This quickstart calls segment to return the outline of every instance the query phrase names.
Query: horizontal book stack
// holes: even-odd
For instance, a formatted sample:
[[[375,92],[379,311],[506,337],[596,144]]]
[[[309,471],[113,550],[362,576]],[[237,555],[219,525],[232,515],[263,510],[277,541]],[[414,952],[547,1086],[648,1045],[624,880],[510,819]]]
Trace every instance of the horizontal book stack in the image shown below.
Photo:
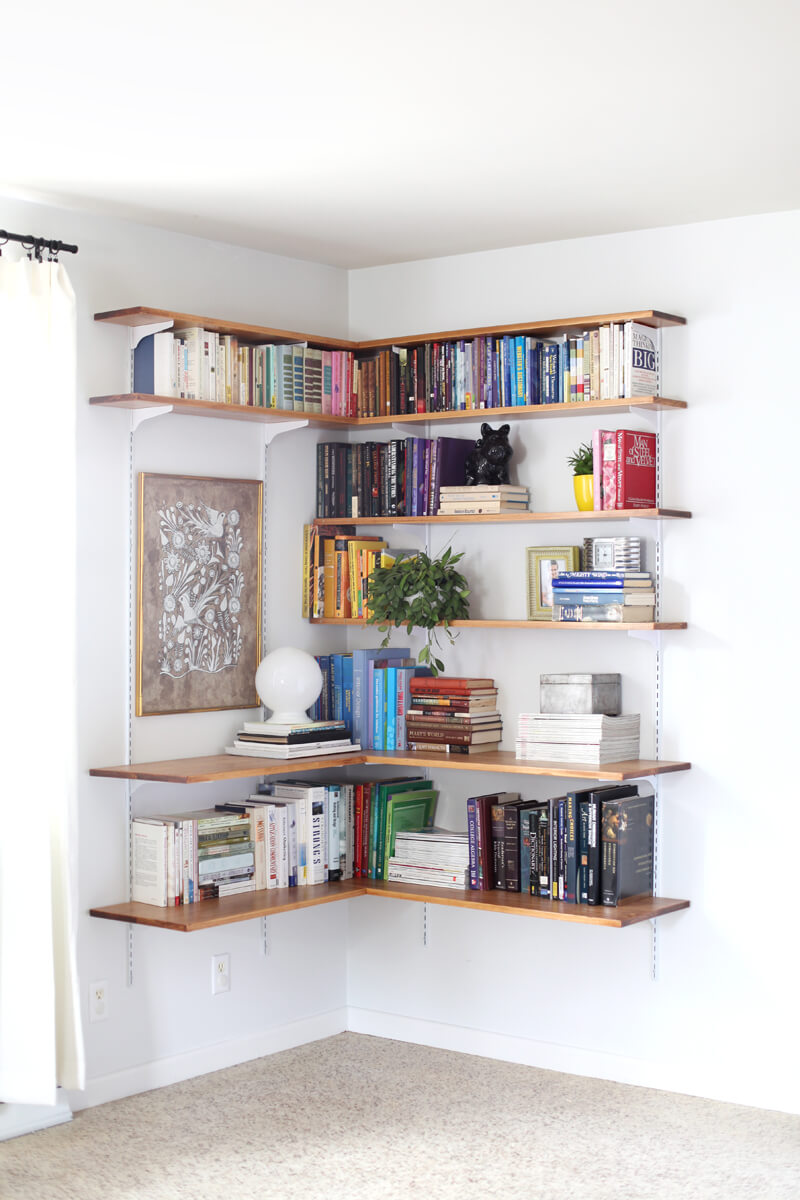
[[[569,622],[651,622],[655,620],[656,595],[654,582],[649,572],[622,569],[618,571],[589,571],[567,572],[555,576],[553,580],[553,620]]]
[[[590,713],[561,714],[549,713],[532,713],[519,715],[516,755],[519,759],[549,762],[572,762],[597,766],[639,758],[640,715],[636,714],[618,716]]]
[[[352,740],[348,726],[342,721],[319,722],[310,720],[304,723],[256,722],[245,722],[239,731],[233,744],[225,748],[227,754],[289,760],[330,755],[336,755],[361,750],[360,744]]]
[[[595,510],[606,510],[656,507],[658,502],[657,477],[658,434],[625,429],[611,430],[598,429],[593,432],[593,506]]]
[[[440,489],[439,515],[464,515],[487,514],[506,512],[523,512],[528,510],[529,499],[527,486],[504,484],[496,485],[447,486]]]
[[[255,848],[249,816],[243,809],[234,812],[211,809],[168,816],[138,817],[131,820],[132,900],[161,907],[177,905],[255,890]]]
[[[494,679],[438,676],[412,678],[409,683],[411,703],[406,718],[406,732],[409,749],[464,755],[478,754],[494,750],[502,738],[502,719],[497,707],[497,690]]]
[[[424,830],[407,830],[396,835],[393,854],[388,861],[386,878],[391,881],[458,889],[466,889],[469,884],[469,857],[468,834],[434,828]]]
[[[323,442],[317,444],[316,476],[317,494],[316,517],[322,519],[434,515],[439,509],[440,487],[464,483],[466,458],[475,446],[474,439],[449,437],[427,438],[416,436],[384,442],[367,441],[359,443]]]
[[[474,890],[494,889],[517,892],[568,903],[615,906],[626,898],[652,894],[654,883],[653,853],[654,799],[651,788],[634,784],[607,784],[574,791],[543,801],[524,800],[514,793],[500,793],[471,797],[468,801],[469,886]]]

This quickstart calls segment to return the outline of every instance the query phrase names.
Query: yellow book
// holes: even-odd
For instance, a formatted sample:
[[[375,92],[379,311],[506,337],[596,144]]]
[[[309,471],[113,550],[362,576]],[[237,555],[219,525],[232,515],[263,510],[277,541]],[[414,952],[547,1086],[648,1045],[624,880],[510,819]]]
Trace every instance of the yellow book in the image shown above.
[[[369,550],[380,550],[387,546],[385,540],[373,536],[372,538],[352,538],[348,544],[348,559],[350,582],[351,614],[354,618],[363,616],[363,588],[360,556],[362,551]]]

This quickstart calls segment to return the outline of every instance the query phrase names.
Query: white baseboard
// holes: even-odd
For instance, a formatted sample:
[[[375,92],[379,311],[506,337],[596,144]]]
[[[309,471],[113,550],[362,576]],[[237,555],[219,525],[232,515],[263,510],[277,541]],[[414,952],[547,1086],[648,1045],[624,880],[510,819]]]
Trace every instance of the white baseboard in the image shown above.
[[[236,1039],[133,1067],[126,1070],[88,1080],[85,1091],[69,1093],[73,1112],[148,1091],[332,1036],[346,1030],[347,1009],[340,1008],[266,1031],[244,1039]]]
[[[0,1142],[55,1125],[67,1122],[72,1119],[72,1111],[65,1098],[60,1098],[55,1105],[44,1105],[0,1103]]]
[[[722,1072],[711,1077],[685,1063],[673,1064],[637,1059],[594,1051],[583,1047],[555,1044],[362,1008],[348,1007],[347,1026],[349,1031],[470,1054],[585,1077],[589,1077],[709,1099],[794,1113],[798,1111],[796,1096],[771,1091],[754,1094],[752,1080],[745,1092],[733,1075]]]

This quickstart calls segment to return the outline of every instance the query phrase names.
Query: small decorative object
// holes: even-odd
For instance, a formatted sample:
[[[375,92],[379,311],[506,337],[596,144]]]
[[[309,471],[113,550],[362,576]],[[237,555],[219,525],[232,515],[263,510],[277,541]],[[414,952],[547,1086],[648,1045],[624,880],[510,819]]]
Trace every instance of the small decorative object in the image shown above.
[[[485,421],[481,426],[481,436],[476,441],[474,450],[468,455],[465,466],[465,483],[470,486],[481,484],[509,484],[509,472],[508,465],[513,452],[508,440],[510,425],[506,423],[495,430]]]
[[[555,547],[530,547],[526,548],[527,562],[527,620],[552,620],[553,595],[552,582],[555,575],[568,571],[580,570],[580,548],[576,546],[559,546]]]
[[[262,507],[261,480],[208,478],[140,473],[139,490],[136,716],[258,706],[253,677],[260,658]]]
[[[576,503],[579,510],[583,511],[592,510],[594,506],[593,495],[593,449],[591,443],[584,443],[571,455],[566,459],[573,469],[573,485]]]
[[[272,711],[272,715],[264,724],[297,724],[311,723],[307,711],[315,702],[322,691],[323,677],[319,664],[313,656],[302,650],[291,647],[281,647],[269,653],[259,664],[255,677],[256,690],[263,704]]]
[[[418,656],[419,663],[429,666],[434,676],[444,669],[444,664],[434,651],[439,649],[438,631],[441,627],[452,645],[454,637],[448,625],[453,620],[466,618],[469,612],[467,580],[454,568],[464,553],[454,554],[449,546],[442,555],[431,558],[424,552],[400,558],[390,567],[377,567],[369,577],[369,599],[370,613],[366,623],[376,624],[385,636],[381,646],[389,646],[392,629],[406,623],[409,637],[416,627],[426,630],[426,641]]]
[[[642,539],[636,535],[632,537],[596,537],[584,539],[583,547],[584,553],[584,570],[593,571],[644,570]]]
[[[605,674],[573,674],[540,674],[540,711],[544,713],[567,714],[603,714],[617,717],[621,712],[621,677],[619,673]]]

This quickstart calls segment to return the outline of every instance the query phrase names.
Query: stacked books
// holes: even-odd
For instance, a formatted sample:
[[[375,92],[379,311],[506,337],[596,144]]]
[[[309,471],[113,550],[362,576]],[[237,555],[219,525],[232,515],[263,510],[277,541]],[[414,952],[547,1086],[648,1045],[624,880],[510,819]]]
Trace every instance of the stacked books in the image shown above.
[[[553,620],[569,622],[654,622],[656,597],[653,580],[649,572],[623,569],[614,571],[593,571],[566,572],[555,576],[553,580]]]
[[[502,739],[502,718],[497,709],[497,690],[493,678],[439,677],[423,677],[410,678],[409,685],[411,703],[406,716],[406,732],[408,749],[466,755],[492,751]]]
[[[506,484],[496,485],[475,485],[443,486],[440,490],[439,515],[464,515],[487,514],[507,512],[523,512],[528,510],[528,490],[526,486]]]
[[[436,828],[421,830],[406,830],[395,835],[394,853],[389,859],[385,878],[392,881],[462,889],[469,887],[469,855],[468,834]]]
[[[538,761],[569,762],[597,765],[639,758],[640,715],[636,714],[615,717],[603,714],[583,713],[572,714],[529,713],[519,715],[516,758]]]
[[[273,722],[245,722],[239,731],[233,745],[225,748],[227,754],[269,758],[290,759],[309,757],[316,758],[327,754],[336,755],[360,750],[360,744],[352,741],[349,729],[343,720],[328,721],[311,721],[294,724],[285,724]]]

